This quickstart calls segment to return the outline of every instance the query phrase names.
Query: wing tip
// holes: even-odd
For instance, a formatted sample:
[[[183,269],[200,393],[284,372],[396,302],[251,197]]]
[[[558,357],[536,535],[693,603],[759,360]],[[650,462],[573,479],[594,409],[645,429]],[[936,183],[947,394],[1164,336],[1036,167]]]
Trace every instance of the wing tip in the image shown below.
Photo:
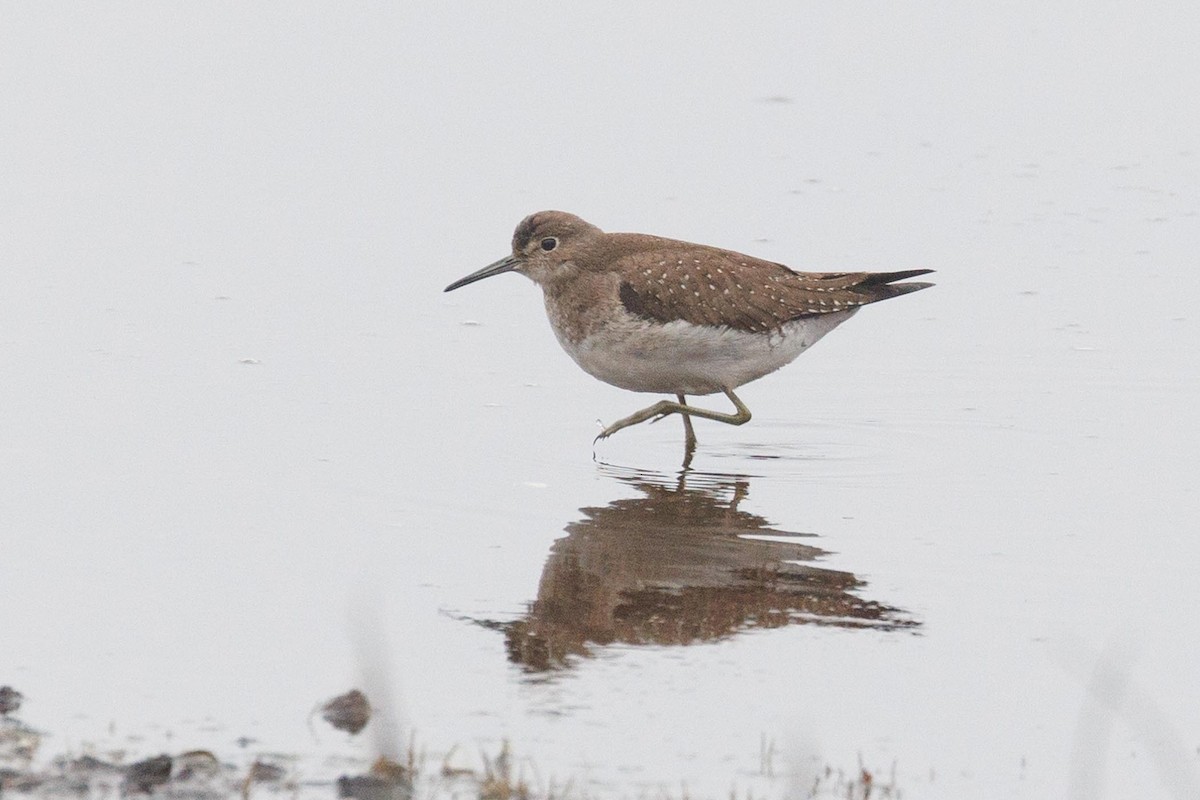
[[[934,269],[918,269],[890,272],[870,273],[868,277],[862,281],[862,285],[866,285],[871,286],[892,284],[899,281],[918,276],[934,273]],[[927,282],[915,282],[921,284],[921,289],[934,284]]]

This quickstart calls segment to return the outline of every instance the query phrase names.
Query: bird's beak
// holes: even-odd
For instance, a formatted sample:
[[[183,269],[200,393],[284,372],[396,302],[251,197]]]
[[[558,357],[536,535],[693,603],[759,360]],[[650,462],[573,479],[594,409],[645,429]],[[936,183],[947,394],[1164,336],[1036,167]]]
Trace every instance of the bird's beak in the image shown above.
[[[510,255],[489,265],[454,282],[443,290],[448,292],[477,281],[516,269],[522,262],[514,255]]]

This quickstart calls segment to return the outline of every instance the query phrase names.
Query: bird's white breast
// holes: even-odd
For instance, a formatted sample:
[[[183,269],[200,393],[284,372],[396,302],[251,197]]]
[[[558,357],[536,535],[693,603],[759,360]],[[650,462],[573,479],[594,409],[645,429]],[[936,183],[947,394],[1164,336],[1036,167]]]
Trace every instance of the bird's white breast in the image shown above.
[[[632,391],[692,395],[704,395],[735,388],[768,374],[789,363],[832,329],[853,315],[854,309],[795,320],[770,333],[750,333],[729,328],[694,324],[679,320],[666,323],[656,323],[623,312],[582,338],[575,341],[554,324],[556,336],[567,353],[589,374],[610,384]]]

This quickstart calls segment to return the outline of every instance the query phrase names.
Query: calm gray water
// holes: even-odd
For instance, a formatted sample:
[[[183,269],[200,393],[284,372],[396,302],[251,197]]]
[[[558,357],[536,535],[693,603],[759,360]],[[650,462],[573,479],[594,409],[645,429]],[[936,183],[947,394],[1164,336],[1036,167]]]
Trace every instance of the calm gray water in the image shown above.
[[[233,755],[238,737],[299,757],[304,777],[335,776],[389,745],[309,731],[313,705],[364,681],[395,696],[395,725],[431,755],[471,765],[507,740],[527,771],[592,796],[803,796],[826,768],[855,775],[861,764],[911,797],[1187,797],[1200,785],[1198,522],[1200,219],[1200,14],[1189,4],[1111,4],[1088,12],[1040,3],[984,7],[765,4],[742,10],[516,5],[410,10],[299,4],[174,7],[131,3],[88,9],[33,5],[10,9],[0,32],[0,160],[0,408],[0,680],[27,695],[21,718],[47,733],[38,756],[123,749],[128,758],[202,747]],[[591,445],[598,428],[652,400],[594,382],[557,349],[533,284],[510,275],[443,296],[446,283],[505,254],[513,225],[539,208],[568,209],[609,230],[637,230],[728,247],[810,270],[936,268],[937,288],[868,308],[788,368],[743,390],[755,420],[740,429],[697,421],[701,449],[681,477],[682,426],[674,418]]]

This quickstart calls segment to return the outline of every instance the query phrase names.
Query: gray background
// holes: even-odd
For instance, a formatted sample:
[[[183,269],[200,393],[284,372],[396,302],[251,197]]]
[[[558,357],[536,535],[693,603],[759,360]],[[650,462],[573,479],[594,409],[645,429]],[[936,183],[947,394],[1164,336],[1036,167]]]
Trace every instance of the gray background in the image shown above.
[[[239,734],[299,755],[321,750],[302,722],[312,703],[359,681],[356,624],[381,649],[405,728],[433,753],[511,743],[540,773],[597,793],[785,794],[824,767],[891,769],[908,797],[1152,796],[1195,789],[1200,716],[1197,563],[1197,291],[1200,287],[1200,14],[1192,3],[634,5],[536,4],[289,4],[7,4],[0,31],[0,678],[27,693],[26,718],[56,735],[47,752],[98,742],[142,752],[208,746],[225,753]],[[505,254],[513,225],[539,208],[567,209],[609,230],[637,230],[715,244],[812,270],[936,268],[937,289],[868,309],[790,367],[742,392],[756,419],[742,429],[699,423],[698,472],[750,476],[746,507],[785,530],[816,533],[828,566],[868,581],[863,594],[906,610],[923,624],[920,634],[796,625],[691,647],[614,647],[537,681],[505,662],[502,637],[462,618],[516,619],[534,597],[549,547],[586,509],[638,494],[622,476],[673,483],[682,436],[677,420],[623,432],[591,454],[597,419],[614,421],[649,401],[590,380],[556,348],[534,286],[512,275],[442,296],[445,284]],[[763,738],[780,750],[771,777],[761,767]],[[373,745],[338,742],[348,757],[369,757]],[[1094,675],[1117,662],[1117,690]]]

